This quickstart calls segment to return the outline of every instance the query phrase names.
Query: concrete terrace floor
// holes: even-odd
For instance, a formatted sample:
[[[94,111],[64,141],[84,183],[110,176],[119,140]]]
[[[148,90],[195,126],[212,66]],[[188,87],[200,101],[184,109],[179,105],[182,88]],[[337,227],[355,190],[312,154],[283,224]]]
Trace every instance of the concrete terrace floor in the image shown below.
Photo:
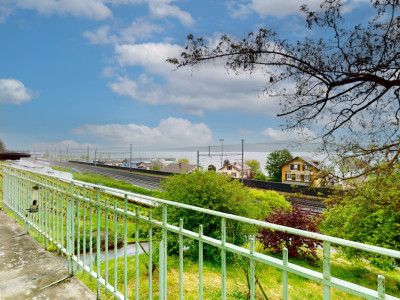
[[[11,299],[96,299],[96,295],[91,292],[86,286],[75,277],[71,277],[55,285],[45,288],[44,287],[68,276],[68,272],[62,264],[49,252],[44,249],[35,239],[28,235],[23,235],[24,229],[4,212],[0,209],[0,300]]]

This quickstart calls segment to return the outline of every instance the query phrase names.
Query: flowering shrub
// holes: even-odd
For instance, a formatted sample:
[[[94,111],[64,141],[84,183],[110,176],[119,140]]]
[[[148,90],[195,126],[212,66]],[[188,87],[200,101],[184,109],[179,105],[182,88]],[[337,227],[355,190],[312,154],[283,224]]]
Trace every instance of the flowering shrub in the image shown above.
[[[316,252],[317,246],[321,246],[321,243],[312,239],[279,231],[262,228],[257,235],[258,240],[263,244],[264,249],[270,250],[274,253],[282,253],[283,248],[287,247],[289,257],[299,258],[301,256],[306,259],[310,263],[315,263],[313,257],[318,260]],[[269,216],[264,219],[264,221],[285,226],[308,231],[311,232],[318,232],[318,228],[319,218],[311,215],[310,211],[302,209],[296,203],[291,210],[287,209],[275,209]]]

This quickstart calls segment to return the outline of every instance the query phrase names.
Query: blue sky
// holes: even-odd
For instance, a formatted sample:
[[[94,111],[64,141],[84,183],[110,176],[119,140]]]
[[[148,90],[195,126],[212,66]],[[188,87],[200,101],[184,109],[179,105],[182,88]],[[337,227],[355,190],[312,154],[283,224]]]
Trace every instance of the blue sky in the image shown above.
[[[303,19],[298,9],[305,0],[229,0],[225,1],[155,0],[0,0],[0,137],[10,149],[69,147],[77,148],[89,145],[111,146],[160,147],[199,146],[218,143],[221,137],[227,143],[239,143],[242,138],[249,142],[273,142],[293,139],[293,133],[280,132],[284,122],[276,117],[279,107],[276,100],[266,99],[261,90],[265,79],[261,73],[236,75],[228,73],[219,62],[193,71],[182,69],[173,72],[174,67],[165,62],[166,58],[179,55],[183,48],[187,34],[206,37],[213,44],[222,32],[239,38],[263,25],[290,39],[301,39],[306,33]],[[362,13],[363,0],[347,1],[347,8],[357,20]],[[306,0],[310,6],[317,6],[320,1]]]

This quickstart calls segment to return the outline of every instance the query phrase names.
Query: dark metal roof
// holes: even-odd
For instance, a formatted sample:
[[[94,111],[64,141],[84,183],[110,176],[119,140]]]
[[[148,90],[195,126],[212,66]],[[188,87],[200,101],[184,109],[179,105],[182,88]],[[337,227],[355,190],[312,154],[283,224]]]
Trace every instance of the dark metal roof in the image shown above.
[[[29,157],[32,155],[24,153],[10,152],[0,152],[0,160],[18,160],[22,157]]]

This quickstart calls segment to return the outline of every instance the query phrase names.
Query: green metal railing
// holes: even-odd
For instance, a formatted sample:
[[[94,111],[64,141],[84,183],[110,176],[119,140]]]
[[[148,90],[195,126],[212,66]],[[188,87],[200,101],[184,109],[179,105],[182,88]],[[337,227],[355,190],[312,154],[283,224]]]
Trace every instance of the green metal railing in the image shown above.
[[[323,285],[323,299],[331,299],[331,287],[367,299],[400,299],[385,293],[385,278],[379,274],[377,278],[377,289],[374,290],[331,276],[331,245],[344,246],[393,258],[400,259],[400,251],[391,250],[296,229],[174,202],[136,194],[102,186],[71,180],[67,181],[9,166],[3,166],[3,208],[12,212],[16,218],[23,222],[26,232],[33,230],[44,237],[46,247],[51,242],[59,251],[67,257],[69,274],[74,274],[78,268],[88,273],[97,283],[98,296],[102,287],[118,299],[127,299],[128,291],[127,232],[129,223],[135,227],[135,251],[134,298],[139,299],[140,284],[139,279],[139,238],[141,225],[148,225],[148,270],[152,270],[155,241],[153,233],[156,229],[160,231],[158,261],[159,299],[167,299],[168,292],[167,277],[167,237],[169,232],[178,235],[179,251],[179,298],[183,300],[184,294],[183,270],[184,266],[184,248],[183,239],[188,238],[199,243],[199,299],[203,299],[203,253],[205,243],[221,250],[221,299],[226,299],[227,267],[227,253],[230,252],[248,259],[250,267],[249,275],[250,299],[255,299],[255,262],[275,267],[281,270],[283,275],[282,286],[284,299],[288,299],[289,273],[295,274]],[[288,251],[284,248],[282,260],[255,251],[255,238],[249,238],[249,249],[227,242],[227,221],[234,221],[253,226],[267,228],[322,241],[323,247],[323,272],[318,272],[288,262]],[[185,229],[182,218],[177,226],[168,223],[168,210],[172,207],[184,209],[217,217],[221,220],[221,239],[212,238],[203,234],[203,226],[196,232]],[[110,241],[109,236],[116,246],[122,237],[124,250],[123,261],[123,268],[119,269],[114,265],[113,283],[109,279],[108,256]],[[32,200],[32,189],[35,185],[39,187],[38,213],[27,212]],[[148,271],[148,299],[152,299],[154,291],[152,290],[153,274]],[[105,261],[105,272],[101,268],[100,251],[102,247],[104,243]],[[123,289],[118,290],[118,275],[123,273]],[[161,210],[156,219],[153,213],[154,209]],[[115,262],[117,261],[117,251],[113,251]],[[104,227],[104,241],[100,237]],[[109,230],[113,231],[114,235],[110,234]]]

